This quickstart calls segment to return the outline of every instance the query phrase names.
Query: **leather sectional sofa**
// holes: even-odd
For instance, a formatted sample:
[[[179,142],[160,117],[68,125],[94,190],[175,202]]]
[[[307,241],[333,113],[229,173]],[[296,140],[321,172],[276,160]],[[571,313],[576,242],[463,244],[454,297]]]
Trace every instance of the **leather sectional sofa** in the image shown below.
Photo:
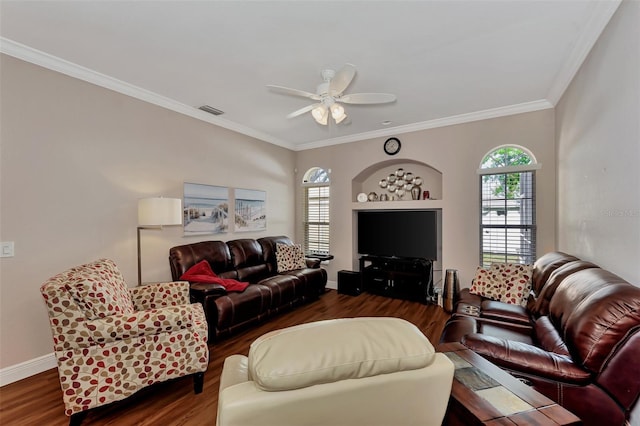
[[[214,273],[221,278],[249,282],[249,286],[242,292],[227,291],[223,285],[212,283],[190,282],[192,302],[199,302],[203,305],[209,328],[209,341],[228,335],[239,329],[260,321],[274,314],[311,300],[317,299],[325,290],[327,279],[327,272],[320,267],[320,261],[316,259],[306,259],[307,268],[278,273],[276,258],[276,245],[280,243],[289,245],[293,244],[287,236],[277,236],[255,239],[240,239],[228,241],[207,241],[178,246],[170,249],[169,259],[173,281],[177,280],[192,267],[203,260],[207,261]]]
[[[466,289],[461,290],[453,315],[446,325],[441,336],[441,342],[458,341],[517,377],[530,384],[537,390],[560,404],[581,418],[585,425],[624,425],[638,400],[640,392],[640,289],[594,264],[560,252],[552,252],[541,257],[533,264],[532,291],[526,307],[489,300],[471,293]]]

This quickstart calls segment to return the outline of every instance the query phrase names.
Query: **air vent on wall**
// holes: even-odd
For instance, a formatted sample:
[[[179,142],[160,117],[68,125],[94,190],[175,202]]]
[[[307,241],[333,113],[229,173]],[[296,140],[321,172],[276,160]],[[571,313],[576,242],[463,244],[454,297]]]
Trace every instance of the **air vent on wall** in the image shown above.
[[[204,105],[197,108],[201,110],[217,116],[218,115],[220,115],[224,113],[224,111],[222,111],[213,107],[206,105]]]

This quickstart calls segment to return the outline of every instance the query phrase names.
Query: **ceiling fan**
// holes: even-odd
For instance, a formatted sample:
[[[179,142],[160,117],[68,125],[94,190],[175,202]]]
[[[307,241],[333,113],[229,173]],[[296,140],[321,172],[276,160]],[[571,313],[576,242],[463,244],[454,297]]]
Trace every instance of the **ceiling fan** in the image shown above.
[[[380,93],[365,93],[345,94],[344,92],[350,84],[355,76],[356,70],[354,65],[348,63],[337,72],[330,69],[322,70],[321,75],[324,81],[318,85],[315,93],[274,85],[266,85],[272,90],[283,94],[304,97],[318,102],[307,106],[306,106],[287,115],[287,118],[297,117],[310,111],[313,117],[319,124],[327,125],[329,113],[337,124],[341,123],[347,116],[341,103],[348,104],[377,104],[390,103],[396,101],[396,96],[392,94]]]

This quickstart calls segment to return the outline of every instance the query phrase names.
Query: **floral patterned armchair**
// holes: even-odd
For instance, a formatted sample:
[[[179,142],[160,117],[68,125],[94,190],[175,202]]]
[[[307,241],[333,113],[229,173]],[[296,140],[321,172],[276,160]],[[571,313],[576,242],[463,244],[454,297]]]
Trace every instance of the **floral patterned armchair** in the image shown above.
[[[80,424],[89,409],[126,398],[144,387],[170,379],[193,374],[195,393],[202,392],[204,373],[208,367],[207,324],[201,304],[189,304],[189,284],[185,282],[172,282],[128,288],[114,262],[106,258],[73,268],[51,278],[41,286],[41,292],[47,305],[66,414],[70,417],[70,425]]]

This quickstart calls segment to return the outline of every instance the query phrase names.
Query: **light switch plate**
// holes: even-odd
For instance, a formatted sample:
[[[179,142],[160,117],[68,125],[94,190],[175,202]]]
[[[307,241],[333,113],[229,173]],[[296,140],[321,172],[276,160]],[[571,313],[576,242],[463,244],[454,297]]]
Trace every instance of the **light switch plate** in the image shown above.
[[[0,257],[13,257],[14,255],[14,242],[12,241],[10,242],[0,242]]]

